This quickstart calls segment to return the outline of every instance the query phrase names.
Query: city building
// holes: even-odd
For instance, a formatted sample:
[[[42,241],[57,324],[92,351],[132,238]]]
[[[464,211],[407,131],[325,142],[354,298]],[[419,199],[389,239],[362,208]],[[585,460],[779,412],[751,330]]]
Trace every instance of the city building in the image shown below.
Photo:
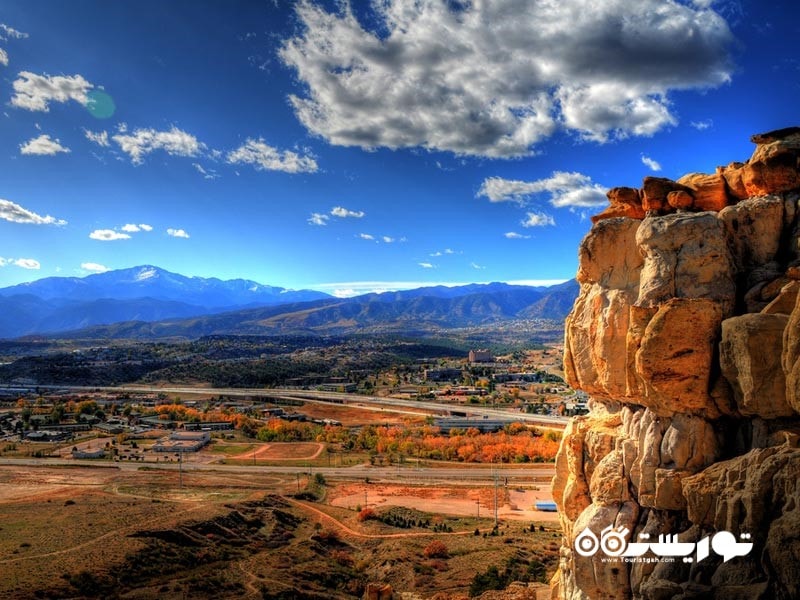
[[[223,421],[221,422],[188,422],[183,424],[183,429],[186,431],[209,431],[234,430],[234,422]]]
[[[197,452],[210,442],[210,433],[207,431],[177,431],[172,433],[168,436],[160,439],[151,449],[155,452]]]
[[[477,350],[470,350],[468,355],[468,359],[470,363],[494,363],[494,357],[492,353],[487,349],[479,349]]]

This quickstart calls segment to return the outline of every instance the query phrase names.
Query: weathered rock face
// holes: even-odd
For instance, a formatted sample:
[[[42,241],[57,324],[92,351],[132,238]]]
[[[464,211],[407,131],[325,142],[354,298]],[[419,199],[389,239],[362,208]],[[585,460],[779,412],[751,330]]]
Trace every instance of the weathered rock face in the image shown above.
[[[564,361],[567,382],[591,395],[591,414],[573,419],[565,433],[557,459],[553,491],[564,532],[560,570],[553,583],[553,597],[566,599],[755,598],[800,598],[800,314],[800,226],[798,222],[800,127],[753,136],[758,145],[750,161],[720,167],[714,175],[690,174],[677,181],[646,177],[642,190],[616,188],[609,193],[610,207],[598,216],[579,249],[581,292],[566,322]],[[593,554],[575,542],[587,528],[598,537],[610,526],[626,533],[628,543],[639,537],[678,534],[681,542],[698,542],[723,530],[754,544],[748,554],[724,560],[718,549],[693,562],[660,560],[648,549],[650,560],[624,561],[600,551]]]

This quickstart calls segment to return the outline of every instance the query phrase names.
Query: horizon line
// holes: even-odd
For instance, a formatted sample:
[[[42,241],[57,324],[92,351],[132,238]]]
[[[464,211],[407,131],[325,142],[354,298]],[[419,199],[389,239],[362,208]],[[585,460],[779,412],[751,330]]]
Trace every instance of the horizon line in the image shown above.
[[[468,285],[487,285],[491,283],[504,283],[508,285],[514,285],[538,287],[547,287],[564,283],[572,278],[562,278],[560,279],[538,279],[478,281],[460,282],[430,282],[408,281],[363,281],[309,284],[295,289],[308,289],[327,293],[338,298],[348,298],[371,293],[383,293],[441,286],[446,287],[456,287]]]

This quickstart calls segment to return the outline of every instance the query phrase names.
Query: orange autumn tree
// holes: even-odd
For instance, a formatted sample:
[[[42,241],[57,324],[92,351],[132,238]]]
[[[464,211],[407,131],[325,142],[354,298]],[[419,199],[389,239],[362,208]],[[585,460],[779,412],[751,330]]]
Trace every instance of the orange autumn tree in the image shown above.
[[[356,437],[355,447],[383,454],[399,453],[410,456],[439,460],[495,463],[552,461],[555,457],[560,442],[560,434],[551,432],[544,436],[520,423],[515,423],[508,426],[505,430],[493,433],[480,433],[475,427],[462,431],[453,430],[447,436],[434,427],[401,427],[371,426],[363,428]]]

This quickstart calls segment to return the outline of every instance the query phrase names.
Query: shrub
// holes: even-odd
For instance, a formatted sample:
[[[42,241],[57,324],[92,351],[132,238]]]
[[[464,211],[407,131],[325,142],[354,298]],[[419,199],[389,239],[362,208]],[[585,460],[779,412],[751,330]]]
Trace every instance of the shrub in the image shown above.
[[[334,544],[339,543],[340,539],[338,534],[335,530],[322,529],[315,535],[320,542],[328,544]]]
[[[358,521],[363,522],[372,519],[377,519],[377,515],[372,508],[364,508],[359,512],[357,517]]]
[[[506,583],[501,576],[496,565],[490,565],[485,573],[476,573],[470,585],[469,592],[469,597],[475,597],[480,595],[484,592],[490,590],[500,590],[504,589]]]
[[[430,567],[439,572],[444,572],[450,569],[447,564],[444,560],[439,559],[435,559],[430,561]]]
[[[423,555],[427,558],[449,558],[449,553],[448,549],[444,543],[438,540],[434,540],[426,546],[423,551]]]
[[[330,553],[330,557],[333,561],[342,566],[347,567],[352,567],[354,564],[354,560],[352,556],[349,552],[342,550],[335,550]]]

